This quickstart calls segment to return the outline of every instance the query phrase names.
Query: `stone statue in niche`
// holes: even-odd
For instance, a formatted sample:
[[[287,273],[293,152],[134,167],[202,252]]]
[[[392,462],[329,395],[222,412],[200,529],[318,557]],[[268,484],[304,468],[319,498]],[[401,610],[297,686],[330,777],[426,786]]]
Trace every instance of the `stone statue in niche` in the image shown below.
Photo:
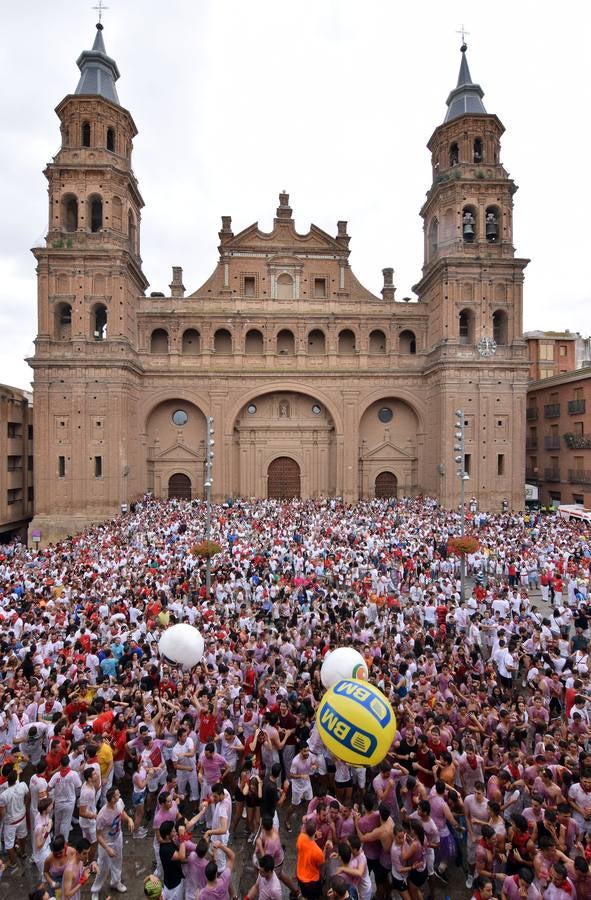
[[[290,414],[289,404],[287,400],[284,399],[279,402],[279,418],[289,418]]]

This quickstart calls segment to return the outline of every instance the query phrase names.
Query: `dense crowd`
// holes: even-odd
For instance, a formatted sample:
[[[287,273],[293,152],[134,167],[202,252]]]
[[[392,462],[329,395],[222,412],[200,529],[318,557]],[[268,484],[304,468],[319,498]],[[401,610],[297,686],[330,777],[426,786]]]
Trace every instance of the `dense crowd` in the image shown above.
[[[460,558],[450,553],[449,540],[460,532],[459,516],[428,499],[369,501],[350,506],[337,501],[235,501],[213,508],[212,537],[221,548],[211,561],[211,594],[206,589],[206,561],[194,550],[205,534],[205,507],[201,502],[159,501],[146,497],[128,513],[37,553],[17,544],[0,548],[0,838],[7,881],[23,873],[23,860],[31,854],[38,877],[32,900],[97,898],[124,892],[123,830],[151,848],[154,872],[143,883],[144,895],[172,900],[227,900],[236,896],[235,849],[256,865],[247,900],[280,900],[284,887],[292,898],[348,900],[450,896],[489,900],[585,900],[591,897],[591,710],[589,637],[591,541],[589,526],[538,514],[470,515],[469,527],[479,546],[467,559],[467,589],[461,597]],[[377,770],[348,766],[325,751],[313,720],[323,692],[319,671],[327,651],[350,645],[363,653],[371,680],[389,697],[397,714],[397,732],[389,753]],[[180,620],[197,626],[205,638],[205,656],[192,671],[184,671],[157,656],[161,630]],[[296,870],[288,873],[283,857],[295,842]]]

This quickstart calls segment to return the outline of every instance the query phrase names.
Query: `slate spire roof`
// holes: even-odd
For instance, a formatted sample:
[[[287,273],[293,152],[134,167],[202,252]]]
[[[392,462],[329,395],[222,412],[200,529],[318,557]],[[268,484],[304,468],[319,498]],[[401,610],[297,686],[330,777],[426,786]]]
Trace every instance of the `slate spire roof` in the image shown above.
[[[74,94],[99,95],[120,106],[115,84],[120,75],[116,62],[107,55],[102,33],[104,25],[97,23],[97,32],[92,49],[83,51],[76,62],[82,74]]]
[[[446,101],[448,108],[444,121],[446,123],[466,114],[486,114],[486,110],[482,102],[484,93],[479,84],[473,84],[466,56],[467,45],[463,42],[461,49],[462,56],[457,85],[450,93]]]

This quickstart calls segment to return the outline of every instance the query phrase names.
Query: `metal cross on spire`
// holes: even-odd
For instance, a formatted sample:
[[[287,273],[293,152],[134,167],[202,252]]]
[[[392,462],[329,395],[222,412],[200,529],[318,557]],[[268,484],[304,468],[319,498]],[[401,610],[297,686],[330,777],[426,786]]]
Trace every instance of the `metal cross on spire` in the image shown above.
[[[98,11],[98,14],[99,24],[101,24],[102,16],[102,12],[105,10],[109,9],[109,7],[103,4],[103,0],[98,0],[98,5],[94,6],[93,9]]]
[[[455,33],[461,34],[462,40],[462,49],[465,50],[467,46],[466,43],[466,39],[465,41],[466,36],[470,34],[470,32],[466,31],[464,26],[462,23],[461,27],[462,28]]]

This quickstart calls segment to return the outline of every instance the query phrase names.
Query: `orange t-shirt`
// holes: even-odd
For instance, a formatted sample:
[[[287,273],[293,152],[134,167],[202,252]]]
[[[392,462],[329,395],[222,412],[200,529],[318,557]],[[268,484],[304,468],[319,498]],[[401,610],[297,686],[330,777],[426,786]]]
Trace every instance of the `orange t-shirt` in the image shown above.
[[[310,838],[304,831],[298,837],[296,843],[297,858],[296,873],[298,880],[305,883],[310,882],[315,882],[320,880],[321,868],[324,861],[324,854],[314,839]]]

